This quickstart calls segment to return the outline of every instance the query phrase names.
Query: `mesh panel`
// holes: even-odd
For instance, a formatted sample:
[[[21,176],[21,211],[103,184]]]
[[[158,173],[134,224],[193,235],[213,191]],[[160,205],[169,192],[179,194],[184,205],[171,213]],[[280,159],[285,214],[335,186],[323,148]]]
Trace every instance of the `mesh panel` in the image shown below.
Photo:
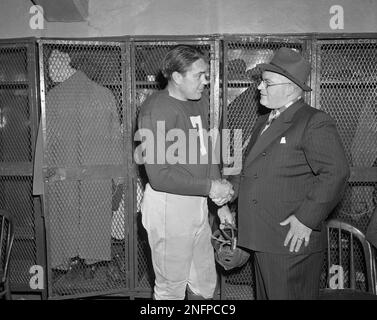
[[[251,256],[249,262],[242,267],[228,272],[223,275],[223,284],[221,288],[221,299],[226,300],[255,300],[255,283],[254,260],[254,256]]]
[[[356,41],[347,40],[345,41],[319,41],[319,71],[320,89],[318,95],[319,107],[331,115],[336,121],[338,130],[344,146],[350,167],[368,168],[377,167],[377,78],[377,58],[376,54],[377,44],[375,40]],[[376,183],[363,181],[361,177],[359,183],[357,175],[348,186],[342,202],[331,217],[337,217],[350,222],[364,233],[377,202],[376,193]]]
[[[376,53],[377,47],[377,42],[365,43],[343,42],[336,42],[334,43],[326,43],[320,45],[321,60],[320,61],[320,74],[321,88],[319,101],[321,108],[333,116],[338,122],[338,129],[346,149],[350,165],[359,166],[372,166],[377,156],[372,150],[368,150],[368,146],[371,144],[372,140],[376,141],[377,123],[376,119],[377,115],[376,105],[377,93],[376,81],[377,61]]]
[[[34,210],[31,187],[32,183],[31,178],[12,176],[7,177],[0,177],[0,207],[6,209],[13,217],[15,235],[14,246],[12,252],[12,256],[10,264],[10,279],[11,287],[14,285],[24,285],[28,286],[30,278],[29,271],[30,267],[37,264],[36,257],[35,229],[34,218]]]
[[[142,225],[141,220],[141,215],[140,212],[137,216],[137,246],[136,253],[137,251],[136,272],[135,285],[137,288],[150,290],[154,284],[154,274],[151,259],[151,252],[148,241],[148,236],[146,231]]]
[[[30,77],[29,56],[32,46],[28,44],[20,43],[16,44],[0,44],[0,163],[2,171],[0,178],[0,207],[8,210],[13,217],[15,233],[12,255],[9,268],[9,275],[11,290],[30,290],[29,284],[30,276],[29,270],[31,266],[38,264],[37,259],[35,213],[31,189],[32,181],[30,173],[32,158],[32,147],[33,143],[31,134],[32,128],[32,102],[30,98],[35,89],[29,81]]]
[[[128,234],[129,230],[128,221],[126,188],[124,176],[126,172],[124,148],[125,103],[123,95],[124,69],[122,65],[122,47],[115,43],[68,42],[59,41],[42,43],[44,80],[46,92],[45,105],[46,129],[46,144],[45,148],[48,180],[46,191],[47,223],[49,251],[50,283],[52,297],[81,294],[94,294],[111,290],[123,289],[128,286]]]
[[[160,73],[160,65],[162,60],[165,55],[173,46],[178,45],[178,43],[152,43],[136,43],[134,52],[135,56],[135,94],[134,98],[135,104],[135,119],[137,119],[139,113],[140,107],[147,97],[154,92],[163,88],[166,86],[166,81]],[[145,183],[147,182],[147,177],[143,166],[139,166],[137,174],[138,178],[136,183],[135,198],[137,201],[136,206],[137,212],[135,213],[137,221],[136,240],[136,270],[135,287],[139,289],[152,290],[154,283],[154,276],[151,258],[150,248],[148,242],[147,234],[141,223],[141,219],[140,208],[144,190]],[[210,45],[202,44],[199,45],[195,44],[193,45],[198,48],[210,59]]]
[[[376,207],[377,199],[377,182],[372,183],[362,182],[350,182],[347,186],[342,200],[330,216],[332,218],[338,218],[351,224],[358,228],[361,232],[365,233],[374,209]]]
[[[27,76],[27,47],[19,47],[17,48],[0,48],[0,161],[5,162],[30,162],[32,157],[31,152],[30,119],[29,98]]]

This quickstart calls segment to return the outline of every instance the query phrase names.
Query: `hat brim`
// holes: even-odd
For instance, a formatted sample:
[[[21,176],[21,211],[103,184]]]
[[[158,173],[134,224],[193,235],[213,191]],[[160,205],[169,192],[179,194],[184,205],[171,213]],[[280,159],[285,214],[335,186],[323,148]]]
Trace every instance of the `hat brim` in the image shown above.
[[[269,71],[274,72],[280,74],[284,76],[292,81],[305,91],[312,91],[312,89],[304,83],[294,77],[283,69],[277,66],[270,64],[258,64],[257,67],[258,67],[263,71]]]

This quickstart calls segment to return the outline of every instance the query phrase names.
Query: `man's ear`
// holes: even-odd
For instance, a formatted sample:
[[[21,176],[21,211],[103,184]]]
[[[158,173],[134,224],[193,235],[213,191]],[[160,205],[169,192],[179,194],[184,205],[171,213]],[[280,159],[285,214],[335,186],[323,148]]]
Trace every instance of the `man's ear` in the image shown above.
[[[294,83],[290,83],[292,84],[289,84],[286,88],[288,96],[291,96],[295,94],[296,90],[296,85]]]
[[[179,72],[175,71],[173,72],[171,77],[174,82],[178,84],[180,84],[182,81],[182,76]]]

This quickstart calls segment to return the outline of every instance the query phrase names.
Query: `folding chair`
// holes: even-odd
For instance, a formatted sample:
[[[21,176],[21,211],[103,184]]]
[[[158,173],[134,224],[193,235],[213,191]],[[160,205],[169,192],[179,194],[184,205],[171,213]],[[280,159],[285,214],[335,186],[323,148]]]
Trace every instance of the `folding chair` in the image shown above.
[[[11,300],[11,294],[9,284],[8,270],[14,237],[14,232],[12,219],[9,213],[4,210],[0,210],[0,297],[4,297],[8,300]]]

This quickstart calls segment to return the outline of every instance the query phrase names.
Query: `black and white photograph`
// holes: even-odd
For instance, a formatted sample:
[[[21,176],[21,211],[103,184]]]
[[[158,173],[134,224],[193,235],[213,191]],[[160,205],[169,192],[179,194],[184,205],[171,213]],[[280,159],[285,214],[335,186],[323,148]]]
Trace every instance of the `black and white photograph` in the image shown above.
[[[160,318],[175,319],[197,316],[213,319],[229,317],[237,319],[261,300],[377,300],[377,0],[0,0],[0,300],[120,301],[129,307],[129,317],[136,319]]]

